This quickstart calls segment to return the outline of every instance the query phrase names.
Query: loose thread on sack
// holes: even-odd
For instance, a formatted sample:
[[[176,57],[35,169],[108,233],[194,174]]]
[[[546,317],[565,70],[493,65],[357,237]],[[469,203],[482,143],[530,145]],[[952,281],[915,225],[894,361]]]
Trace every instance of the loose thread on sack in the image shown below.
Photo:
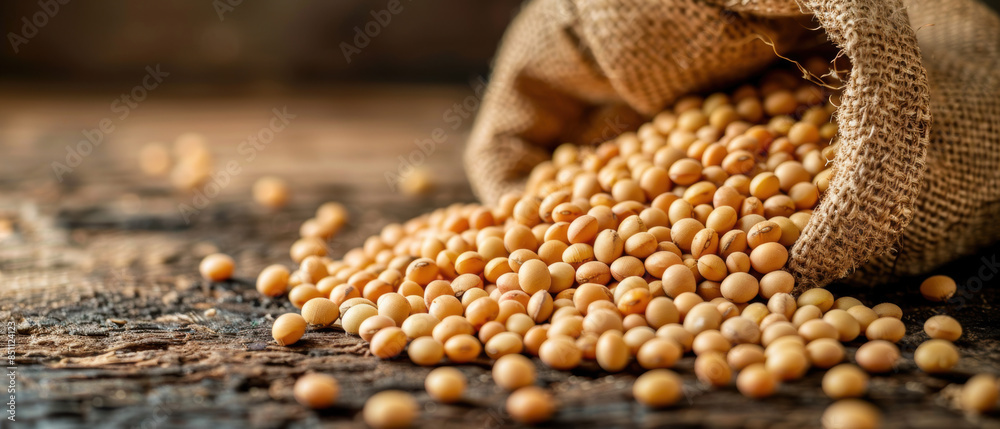
[[[803,75],[803,79],[822,87],[836,91],[843,89],[844,85],[836,86],[826,83],[821,76],[816,76],[803,67],[799,62],[778,53],[775,43],[761,34],[756,34],[755,37],[767,45],[772,48],[773,53],[778,57],[795,65]],[[838,52],[838,58],[840,55]]]

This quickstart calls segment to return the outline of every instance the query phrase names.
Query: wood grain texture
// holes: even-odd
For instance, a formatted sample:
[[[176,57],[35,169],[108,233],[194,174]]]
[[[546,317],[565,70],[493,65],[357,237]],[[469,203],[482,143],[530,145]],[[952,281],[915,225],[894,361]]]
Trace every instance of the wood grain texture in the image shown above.
[[[488,359],[459,367],[471,380],[464,402],[448,406],[432,403],[421,387],[427,370],[402,359],[382,361],[372,357],[363,342],[336,329],[310,332],[294,347],[277,347],[269,337],[272,319],[295,309],[284,299],[261,298],[252,287],[255,274],[270,263],[291,264],[287,252],[300,224],[324,200],[342,201],[351,211],[351,224],[329,244],[337,257],[389,222],[400,221],[443,205],[473,200],[460,167],[460,153],[468,122],[452,131],[442,113],[472,93],[470,88],[381,88],[368,91],[334,89],[293,96],[203,99],[174,94],[148,100],[62,182],[56,181],[49,164],[65,156],[65,145],[109,114],[104,97],[23,96],[7,94],[0,101],[0,264],[0,319],[16,323],[16,363],[18,367],[17,425],[1,422],[0,427],[212,427],[217,428],[362,426],[359,412],[367,396],[390,387],[414,392],[424,410],[418,424],[441,428],[515,426],[502,409],[506,394],[490,382]],[[902,303],[909,333],[902,343],[904,362],[895,375],[874,377],[869,398],[884,411],[884,427],[951,428],[1000,427],[996,414],[978,418],[963,415],[950,404],[956,386],[976,371],[1000,372],[1000,330],[994,320],[1000,293],[996,261],[998,246],[943,269],[958,281],[963,304],[931,304],[918,296],[919,279],[876,290],[848,290],[834,285],[834,294],[854,294],[870,305],[885,301]],[[812,370],[803,380],[783,385],[775,397],[760,401],[746,400],[732,388],[713,390],[699,385],[691,373],[693,358],[685,357],[678,367],[685,380],[685,401],[667,410],[650,410],[636,404],[629,395],[637,367],[612,376],[589,364],[570,372],[550,371],[539,364],[540,382],[557,392],[561,407],[551,426],[593,427],[782,428],[816,427],[828,400],[819,389],[822,372]],[[165,179],[143,177],[134,160],[142,142],[169,141],[182,132],[197,131],[208,135],[217,164],[239,159],[238,143],[267,124],[270,108],[286,106],[298,115],[255,161],[242,163],[242,171],[189,225],[178,215],[177,204],[191,197],[172,190]],[[938,312],[956,316],[967,330],[958,345],[964,355],[956,373],[932,377],[915,369],[911,353],[923,338],[922,322]],[[389,189],[383,176],[437,127],[448,127],[448,140],[425,161],[436,174],[437,191],[429,197],[407,198]],[[319,412],[303,409],[290,397],[294,378],[308,371],[328,372],[341,381],[341,402],[332,409]],[[258,208],[249,200],[249,186],[264,174],[280,175],[294,185],[292,205],[276,213]],[[215,251],[227,252],[238,261],[235,280],[210,284],[196,275],[200,257]]]

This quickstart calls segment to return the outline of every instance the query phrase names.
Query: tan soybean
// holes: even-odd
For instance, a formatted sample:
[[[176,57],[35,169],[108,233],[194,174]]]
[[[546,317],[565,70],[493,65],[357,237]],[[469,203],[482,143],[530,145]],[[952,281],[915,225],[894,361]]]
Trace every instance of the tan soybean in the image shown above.
[[[651,299],[645,309],[645,318],[650,327],[657,329],[665,325],[672,323],[678,323],[680,319],[679,311],[671,298],[660,296]]]
[[[890,317],[898,319],[902,318],[903,313],[901,309],[898,305],[890,303],[882,303],[872,307],[872,308],[879,317]]]
[[[835,327],[822,319],[814,319],[804,322],[798,329],[798,333],[807,343],[821,338],[839,339],[839,333]]]
[[[409,316],[412,309],[408,300],[400,294],[391,292],[381,295],[377,300],[377,309],[379,314],[387,317],[394,321],[396,326],[401,326],[405,319]]]
[[[765,361],[764,349],[759,345],[746,343],[747,344],[739,344],[733,347],[727,354],[727,362],[735,371],[740,371],[753,364],[763,364]]]
[[[377,393],[369,398],[365,403],[362,413],[363,418],[366,424],[377,429],[388,429],[410,427],[419,414],[419,407],[417,402],[409,393],[395,390],[388,390]]]
[[[723,387],[730,383],[732,376],[732,371],[723,353],[715,352],[711,352],[697,355],[694,365],[694,371],[699,381],[713,387]]]
[[[847,311],[859,324],[861,331],[865,331],[870,323],[879,318],[877,313],[872,309],[862,305],[863,306],[855,306],[848,309]]]
[[[829,406],[824,412],[821,419],[821,423],[825,429],[843,429],[847,428],[856,429],[876,429],[881,427],[881,414],[877,408],[868,402],[856,399],[842,399]]]
[[[497,359],[503,356],[520,353],[524,348],[522,336],[516,333],[510,332],[500,332],[493,336],[485,343],[484,348],[486,355],[493,359]]]
[[[893,317],[880,317],[869,324],[865,331],[866,337],[870,340],[884,340],[895,343],[901,340],[904,336],[906,332],[905,326],[901,320]]]
[[[409,316],[400,327],[406,334],[408,338],[413,339],[426,336],[431,336],[434,328],[437,324],[439,322],[437,318],[427,313],[417,313]]]
[[[797,309],[797,305],[795,299],[790,294],[784,293],[778,293],[773,295],[768,301],[767,305],[769,310],[771,313],[784,315],[788,319],[792,319]]]
[[[806,291],[799,295],[797,302],[798,306],[801,307],[808,305],[813,305],[819,308],[824,313],[828,310],[833,307],[834,298],[831,292],[821,288],[814,288]]]
[[[332,301],[326,298],[316,298],[310,300],[303,305],[301,313],[304,319],[309,325],[313,325],[321,327],[326,327],[332,325],[339,317],[339,307]]]
[[[556,410],[555,400],[549,392],[539,387],[532,386],[528,386],[516,390],[509,396],[506,402],[506,410],[516,421],[526,424],[534,424],[543,422],[550,419]]]
[[[272,329],[272,336],[279,345],[284,346],[290,345],[296,343],[304,335],[307,325],[306,321],[301,315],[294,313],[286,313],[275,319]]]
[[[647,406],[656,408],[672,405],[680,399],[683,393],[683,383],[680,377],[672,371],[665,369],[654,369],[639,376],[633,384],[633,395],[637,401]]]
[[[443,403],[452,403],[458,401],[462,396],[468,384],[466,376],[460,371],[451,367],[441,367],[433,370],[426,376],[424,384],[426,390],[429,395],[436,400]]]
[[[777,270],[783,267],[788,259],[788,251],[785,247],[778,243],[764,243],[751,251],[750,256],[751,265],[756,271],[766,274]]]
[[[856,366],[851,364],[841,364],[832,368],[824,374],[822,382],[822,388],[825,394],[833,399],[839,399],[855,397],[860,397],[867,393],[869,379],[869,375]]]
[[[959,361],[959,353],[956,347],[949,341],[938,339],[931,339],[918,346],[914,353],[914,361],[919,368],[924,371],[930,373],[939,373],[946,372],[953,368]]]
[[[754,344],[759,342],[761,337],[761,330],[757,324],[747,317],[738,316],[727,319],[720,325],[720,334],[732,344]]]
[[[673,340],[657,336],[659,337],[650,339],[641,345],[636,355],[636,360],[644,369],[671,368],[680,359],[683,353],[682,347]]]
[[[333,405],[338,399],[340,390],[338,382],[334,377],[325,374],[311,373],[303,376],[296,380],[293,389],[293,395],[297,402],[310,408],[317,409],[327,408]]]
[[[500,357],[494,364],[492,370],[492,375],[495,383],[499,386],[507,390],[511,391],[534,384],[536,376],[536,370],[534,365],[531,360],[524,356],[519,354],[511,354]]]
[[[543,342],[538,350],[538,354],[543,363],[554,369],[567,370],[574,368],[579,364],[582,358],[582,353],[577,347],[572,338],[564,335],[551,336]]]
[[[408,343],[408,339],[402,329],[395,327],[385,327],[377,331],[372,338],[370,344],[370,350],[373,355],[382,359],[389,359],[397,356],[402,353]]]
[[[375,334],[379,331],[384,328],[397,326],[391,318],[381,315],[377,315],[368,318],[361,323],[358,330],[358,334],[364,341],[371,342]]]
[[[948,301],[957,291],[957,286],[955,281],[951,277],[940,275],[936,275],[928,278],[921,283],[920,288],[921,294],[928,300],[938,302]]]
[[[778,385],[778,378],[764,367],[764,363],[754,363],[741,370],[737,376],[736,382],[737,388],[741,394],[749,398],[758,399],[773,395]]]
[[[313,284],[301,284],[296,286],[289,292],[288,296],[289,300],[295,307],[301,309],[310,299],[325,297]]]
[[[223,281],[228,279],[232,276],[235,267],[235,263],[232,257],[219,253],[207,255],[200,263],[199,270],[203,278],[212,281]]]
[[[632,356],[637,354],[640,347],[646,342],[656,337],[655,330],[644,325],[638,325],[629,327],[623,336],[623,338]]]
[[[430,366],[438,364],[444,356],[444,348],[441,343],[429,336],[424,336],[412,340],[407,349],[408,355],[413,363],[423,366]]]
[[[720,288],[722,296],[736,303],[745,303],[756,297],[759,291],[759,285],[757,279],[748,273],[742,272],[735,272],[725,277],[721,284]]]
[[[695,305],[691,310],[686,313],[683,319],[683,327],[692,334],[696,335],[704,331],[718,329],[722,321],[722,316],[714,304],[704,302]]]
[[[862,344],[858,349],[855,355],[855,359],[858,365],[870,373],[884,373],[894,369],[900,357],[899,349],[892,343],[884,340],[874,340]]]
[[[842,362],[845,358],[845,351],[843,346],[838,340],[830,338],[821,338],[809,342],[805,347],[806,354],[812,366],[819,368],[830,368]]]
[[[984,413],[995,409],[997,405],[998,396],[1000,396],[1000,384],[993,374],[978,374],[969,379],[963,387],[959,397],[959,405],[965,410],[974,413]]]
[[[669,339],[680,345],[683,351],[687,352],[691,350],[693,343],[694,335],[679,324],[669,324],[663,326],[656,331],[656,336]]]
[[[276,264],[264,268],[258,276],[256,283],[256,290],[263,295],[271,297],[276,297],[284,294],[287,290],[290,271],[282,265]]]
[[[957,320],[949,316],[943,315],[937,315],[929,318],[924,324],[924,330],[927,335],[934,339],[940,339],[955,342],[963,333],[962,327]]]
[[[348,333],[358,335],[360,331],[361,324],[367,319],[378,315],[377,310],[374,306],[361,304],[362,305],[355,305],[348,308],[347,311],[342,313],[341,324],[342,328]],[[343,311],[343,305],[340,309]]]
[[[768,356],[765,362],[765,367],[778,378],[783,381],[798,379],[802,377],[809,368],[809,361],[805,353],[790,349],[785,349]]]
[[[828,311],[823,316],[823,320],[835,328],[838,332],[839,336],[838,340],[842,342],[846,342],[854,340],[860,333],[861,329],[859,323],[851,314],[844,310],[835,308]]]
[[[778,270],[766,274],[759,280],[760,288],[760,295],[767,300],[777,293],[791,293],[794,288],[794,279],[791,274],[786,271]]]
[[[692,349],[696,355],[700,355],[713,352],[725,354],[731,349],[731,343],[718,330],[706,330],[696,335],[692,344]]]
[[[599,366],[603,369],[610,372],[616,372],[620,371],[626,367],[630,361],[631,357],[628,347],[621,332],[616,330],[610,330],[601,334],[596,345],[596,360]]]

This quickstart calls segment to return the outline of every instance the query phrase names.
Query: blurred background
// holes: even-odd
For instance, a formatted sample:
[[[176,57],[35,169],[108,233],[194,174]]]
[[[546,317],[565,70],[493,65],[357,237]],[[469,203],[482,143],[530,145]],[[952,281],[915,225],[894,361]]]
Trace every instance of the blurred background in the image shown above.
[[[0,54],[0,77],[5,82],[42,82],[75,87],[113,84],[130,80],[147,65],[161,63],[176,72],[173,82],[230,87],[279,86],[344,82],[441,82],[462,83],[473,75],[485,74],[500,37],[522,0],[490,0],[484,1],[438,0],[434,2],[363,0],[258,2],[234,0],[151,2],[108,0],[89,2],[51,0],[60,10],[15,52],[9,41]],[[23,33],[24,17],[30,19],[43,8],[35,1],[2,2],[0,14],[5,32]],[[368,32],[378,34],[347,63],[340,43],[353,43],[357,32],[389,8],[390,3],[399,4],[388,23]]]
[[[0,198],[0,217],[25,200],[46,204],[72,225],[121,225],[120,219],[142,214],[169,224],[179,222],[178,206],[190,202],[203,186],[176,186],[169,172],[153,176],[142,170],[143,149],[155,142],[172,151],[178,137],[195,133],[206,143],[212,156],[207,173],[221,172],[229,161],[239,161],[240,171],[203,211],[216,214],[234,210],[249,199],[252,185],[261,177],[276,176],[294,188],[287,213],[299,207],[306,211],[327,200],[348,200],[363,208],[393,202],[407,206],[397,217],[410,216],[445,202],[474,200],[461,167],[461,149],[479,103],[478,95],[503,32],[521,5],[521,0],[458,1],[362,0],[257,2],[231,0],[163,2],[30,0],[0,3],[0,18],[6,38],[0,53]],[[275,109],[289,112],[295,118],[275,135],[266,152],[250,161],[240,146],[267,127]],[[402,200],[395,178],[412,167],[435,172],[425,193]],[[439,128],[445,130],[445,140],[431,154],[410,158],[419,141],[427,139]],[[76,146],[88,136],[100,136],[98,146],[74,167]],[[162,78],[150,77],[150,70],[162,70]],[[174,155],[168,160],[175,171],[179,161]]]
[[[276,2],[254,2],[242,0],[183,0],[167,2],[132,2],[125,0],[104,0],[85,2],[62,0],[3,1],[0,5],[0,22],[7,33],[23,34],[26,18],[30,20],[49,3],[60,9],[26,42],[13,49],[9,34],[6,46],[0,52],[0,80],[5,84],[43,83],[65,89],[79,89],[130,81],[147,65],[161,63],[177,73],[171,76],[172,83],[208,85],[210,90],[264,88],[344,82],[407,82],[464,84],[469,78],[488,73],[488,66],[503,31],[520,6],[523,0],[440,0],[429,2],[398,0],[399,10],[362,51],[347,62],[340,43],[352,43],[357,31],[373,20],[373,14],[388,8],[390,1],[339,0],[335,1],[295,0]],[[1000,0],[984,1],[1000,11]]]

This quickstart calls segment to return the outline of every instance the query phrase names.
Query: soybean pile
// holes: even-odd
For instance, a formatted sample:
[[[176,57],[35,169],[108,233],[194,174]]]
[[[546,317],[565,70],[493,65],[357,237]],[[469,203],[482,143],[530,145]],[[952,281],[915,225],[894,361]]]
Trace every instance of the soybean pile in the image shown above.
[[[328,256],[326,244],[346,222],[348,210],[336,203],[326,203],[300,228],[301,237],[289,250],[297,269],[274,264],[261,271],[256,287],[263,296],[286,296],[302,312],[285,314],[274,320],[273,339],[282,346],[296,343],[307,329],[341,329],[366,341],[375,359],[407,359],[421,366],[441,366],[427,377],[426,390],[435,401],[452,402],[461,399],[467,380],[448,365],[467,363],[486,355],[492,362],[495,384],[510,391],[506,412],[521,423],[543,422],[558,411],[558,398],[535,382],[536,361],[557,370],[570,370],[589,360],[611,373],[637,367],[644,371],[633,384],[633,397],[650,408],[675,405],[682,396],[683,381],[671,368],[687,353],[695,354],[694,371],[700,383],[717,388],[733,385],[749,398],[767,398],[783,383],[795,382],[811,368],[828,369],[821,388],[835,401],[821,417],[824,427],[878,427],[880,411],[863,400],[871,374],[887,374],[901,362],[897,343],[905,334],[901,307],[891,303],[866,303],[816,288],[797,294],[794,277],[783,269],[793,246],[835,173],[837,162],[836,94],[784,70],[766,74],[757,85],[744,85],[728,93],[684,97],[641,127],[597,146],[562,145],[531,172],[523,192],[506,194],[495,207],[459,203],[383,229],[337,261]],[[961,324],[945,314],[928,319],[925,330],[932,339],[915,350],[915,365],[927,372],[948,372],[960,359],[952,342],[961,336]],[[389,391],[374,395],[365,407],[363,418],[375,428],[409,425],[419,414],[415,400],[406,392]],[[335,404],[339,390],[335,378],[309,373],[295,385],[295,396],[304,406],[322,408]],[[996,407],[997,379],[984,373],[968,385],[959,401],[965,409],[979,413]],[[929,300],[945,300],[955,292],[954,280],[933,276],[920,290]],[[218,281],[232,273],[232,260],[212,255],[201,267],[205,277]],[[850,363],[843,343],[865,339]]]

